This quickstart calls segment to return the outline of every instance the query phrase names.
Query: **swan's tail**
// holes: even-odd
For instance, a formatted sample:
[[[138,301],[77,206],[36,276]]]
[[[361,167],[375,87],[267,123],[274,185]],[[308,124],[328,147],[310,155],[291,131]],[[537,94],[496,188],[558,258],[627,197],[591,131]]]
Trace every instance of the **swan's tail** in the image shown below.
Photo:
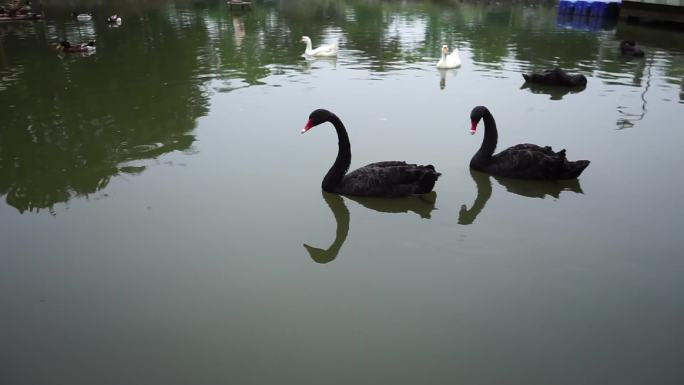
[[[435,183],[441,174],[442,173],[436,172],[434,166],[430,165],[426,165],[428,166],[424,166],[424,172],[421,176],[419,182],[418,191],[415,192],[418,194],[422,194],[431,192],[433,190]]]
[[[564,168],[563,172],[560,179],[568,179],[577,178],[591,162],[587,160],[572,161],[574,162],[567,161]]]

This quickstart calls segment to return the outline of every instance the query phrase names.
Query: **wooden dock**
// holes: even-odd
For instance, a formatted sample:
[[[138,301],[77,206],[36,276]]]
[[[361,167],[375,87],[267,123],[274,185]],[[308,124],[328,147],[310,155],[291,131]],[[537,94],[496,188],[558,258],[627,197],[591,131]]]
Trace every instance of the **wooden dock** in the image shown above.
[[[237,0],[229,0],[227,3],[229,7],[231,10],[235,8],[246,9],[251,9],[251,1]]]
[[[670,22],[684,24],[684,0],[629,0],[622,2],[620,12],[620,18],[638,22]]]

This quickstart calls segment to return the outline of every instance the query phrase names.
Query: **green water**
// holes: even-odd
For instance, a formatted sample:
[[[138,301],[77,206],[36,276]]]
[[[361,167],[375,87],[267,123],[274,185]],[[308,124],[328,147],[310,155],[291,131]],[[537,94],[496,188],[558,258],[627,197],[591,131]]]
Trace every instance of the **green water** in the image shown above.
[[[72,7],[44,1],[45,22],[0,23],[0,385],[86,384],[684,384],[684,221],[682,156],[684,104],[684,33],[623,24],[573,23],[558,19],[553,5],[301,0],[257,3],[250,12],[229,11],[224,2],[127,2],[118,9],[124,20],[120,28],[109,27],[103,19],[115,10],[111,2],[91,6],[96,19],[81,23],[69,18]],[[354,168],[376,161],[395,160],[434,164],[442,174],[433,194],[423,199],[352,199],[321,193],[320,183],[338,151],[335,133],[329,124],[299,135],[311,111],[321,106],[338,114],[350,132]],[[513,181],[470,171],[467,164],[483,138],[469,135],[469,111],[478,104],[489,106],[499,125],[499,149],[525,142],[567,149],[569,158],[593,161],[578,180],[560,183]],[[587,75],[589,85],[579,93],[523,87],[521,73],[556,65]],[[316,44],[339,41],[338,59],[305,60],[300,36],[309,35]],[[64,37],[72,41],[97,40],[97,50],[91,55],[57,53],[53,46]],[[442,43],[460,48],[462,68],[440,72],[435,67]],[[644,59],[625,59],[617,51],[621,39],[636,39],[648,53]]]

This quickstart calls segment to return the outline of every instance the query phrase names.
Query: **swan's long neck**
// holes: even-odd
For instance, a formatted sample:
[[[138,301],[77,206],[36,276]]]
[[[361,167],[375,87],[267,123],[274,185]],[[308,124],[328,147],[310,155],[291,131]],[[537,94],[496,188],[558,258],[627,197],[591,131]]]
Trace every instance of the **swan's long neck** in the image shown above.
[[[307,39],[306,41],[306,45],[305,52],[308,53],[312,51],[312,44],[310,39]]]
[[[340,184],[350,165],[351,161],[351,152],[349,139],[345,128],[342,122],[336,115],[333,114],[329,120],[335,128],[338,138],[338,154],[334,163],[324,178],[322,184],[323,191],[335,192],[336,187]]]
[[[473,157],[471,162],[488,161],[491,157],[496,149],[498,138],[497,129],[495,121],[488,109],[483,115],[484,127],[484,137],[480,148],[477,153]]]

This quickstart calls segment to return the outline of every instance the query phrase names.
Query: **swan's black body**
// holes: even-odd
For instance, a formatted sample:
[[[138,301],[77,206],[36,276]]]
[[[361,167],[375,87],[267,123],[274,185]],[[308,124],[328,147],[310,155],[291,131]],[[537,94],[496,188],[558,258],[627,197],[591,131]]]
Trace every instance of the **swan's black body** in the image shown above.
[[[332,123],[337,133],[339,149],[337,157],[333,165],[325,176],[322,183],[322,189],[327,192],[356,196],[399,197],[428,193],[432,190],[436,181],[441,174],[435,171],[432,165],[421,165],[411,164],[401,161],[388,161],[373,163],[346,174],[351,162],[351,152],[349,139],[345,127],[339,118],[331,112],[323,109],[318,109],[311,113],[307,124],[302,133],[314,126],[326,122]]]
[[[589,160],[567,161],[564,150],[555,153],[549,146],[543,147],[532,144],[518,144],[494,155],[494,151],[496,148],[498,135],[495,121],[489,110],[483,106],[477,106],[471,111],[472,134],[480,120],[484,119],[485,133],[481,147],[471,160],[470,165],[472,169],[489,173],[495,175],[523,179],[543,179],[547,180],[560,179],[569,179],[578,177],[589,164]]]
[[[632,40],[623,40],[620,44],[620,50],[623,55],[631,56],[636,57],[643,57],[645,54],[641,48],[637,46],[636,42]]]
[[[94,41],[78,43],[72,46],[71,43],[63,39],[59,44],[58,48],[65,52],[85,52],[89,51],[96,46]]]
[[[571,75],[557,67],[556,68],[538,73],[523,74],[525,81],[530,83],[534,83],[557,86],[576,87],[586,86],[587,80],[585,76],[580,74]]]

